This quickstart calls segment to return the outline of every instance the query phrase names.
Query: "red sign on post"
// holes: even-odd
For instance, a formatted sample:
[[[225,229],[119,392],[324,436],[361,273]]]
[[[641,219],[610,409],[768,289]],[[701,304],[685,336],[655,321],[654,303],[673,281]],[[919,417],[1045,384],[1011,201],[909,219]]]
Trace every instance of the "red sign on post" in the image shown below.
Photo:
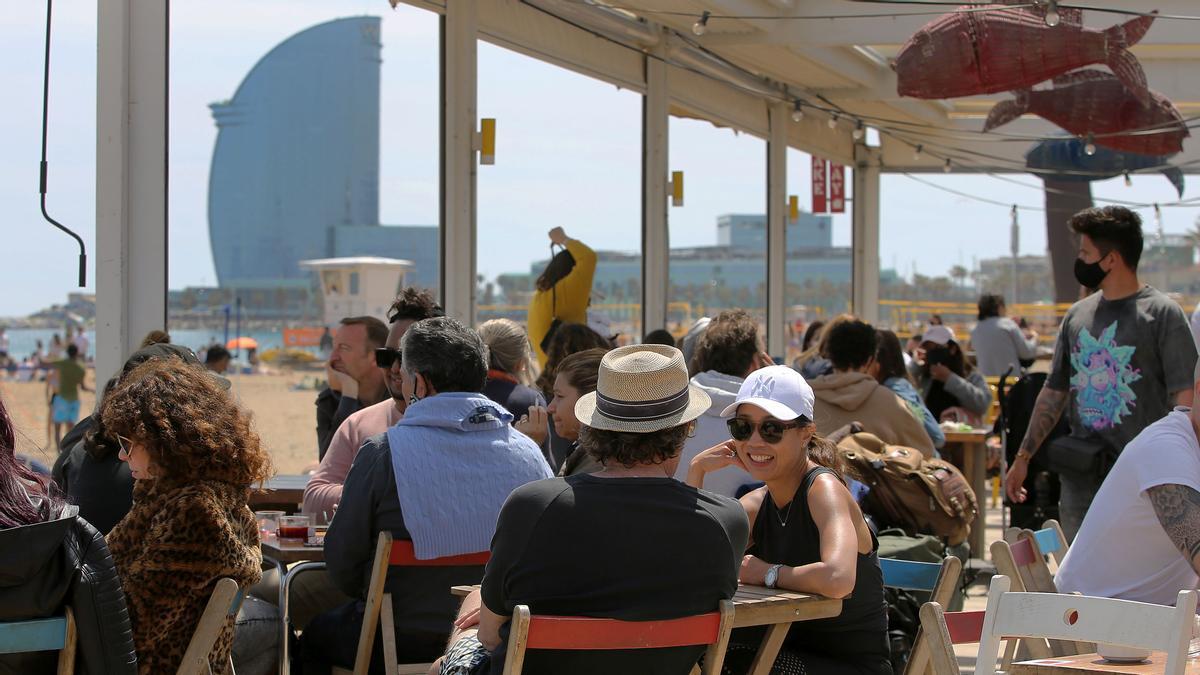
[[[827,201],[826,197],[827,189],[828,161],[813,155],[812,160],[812,213],[823,213],[827,212]]]
[[[830,213],[845,213],[845,169],[843,165],[837,164],[831,164],[829,168],[829,191]]]

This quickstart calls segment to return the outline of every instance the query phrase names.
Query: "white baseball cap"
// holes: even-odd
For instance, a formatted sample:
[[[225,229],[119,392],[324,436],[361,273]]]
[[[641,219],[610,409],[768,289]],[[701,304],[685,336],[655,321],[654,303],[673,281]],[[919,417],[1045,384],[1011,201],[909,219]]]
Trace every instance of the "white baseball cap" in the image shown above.
[[[743,382],[738,392],[736,400],[722,411],[721,417],[732,417],[741,404],[751,404],[760,408],[775,418],[782,420],[791,420],[804,415],[809,421],[814,420],[814,409],[815,397],[812,389],[801,374],[788,366],[777,365],[762,368],[751,373]]]
[[[956,339],[953,330],[946,326],[942,325],[935,325],[928,328],[923,334],[921,338],[922,342],[930,342],[943,346]]]

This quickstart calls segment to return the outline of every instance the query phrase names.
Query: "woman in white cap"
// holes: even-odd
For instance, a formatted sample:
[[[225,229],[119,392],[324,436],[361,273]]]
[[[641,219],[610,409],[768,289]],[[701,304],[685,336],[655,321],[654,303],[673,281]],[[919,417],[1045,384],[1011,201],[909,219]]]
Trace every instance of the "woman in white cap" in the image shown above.
[[[812,675],[855,673],[877,675],[891,674],[886,608],[877,553],[878,543],[840,475],[835,446],[815,434],[813,391],[799,373],[783,365],[756,370],[745,379],[734,402],[724,410],[733,440],[714,447],[693,458],[686,482],[702,488],[705,474],[731,466],[741,467],[766,485],[741,497],[751,525],[751,539],[739,573],[740,582],[846,599],[839,617],[793,624],[771,673]],[[725,663],[731,673],[745,672],[760,643],[761,630],[735,631]]]

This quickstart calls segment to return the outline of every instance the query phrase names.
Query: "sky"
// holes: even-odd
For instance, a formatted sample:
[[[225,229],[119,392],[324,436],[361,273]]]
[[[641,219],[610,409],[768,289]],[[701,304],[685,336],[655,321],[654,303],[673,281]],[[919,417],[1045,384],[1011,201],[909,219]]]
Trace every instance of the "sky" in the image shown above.
[[[305,28],[335,18],[367,14],[382,17],[381,219],[384,224],[435,224],[438,216],[438,145],[437,18],[433,13],[403,5],[393,11],[386,0],[214,0],[172,4],[169,201],[169,287],[215,285],[207,227],[206,189],[216,130],[207,104],[232,97],[245,75],[273,46]],[[636,251],[640,245],[640,98],[636,94],[482,42],[479,49],[479,115],[497,118],[497,164],[478,168],[479,272],[490,279],[503,272],[524,271],[548,253],[546,232],[556,225],[598,249]],[[10,99],[0,110],[0,223],[7,245],[0,266],[0,316],[21,316],[63,300],[75,289],[76,244],[41,219],[37,190],[40,133],[45,4],[8,2],[0,32],[7,63],[25,64],[0,71],[0,88]],[[89,253],[89,292],[94,291],[96,3],[92,0],[57,0],[55,8],[49,123],[49,213],[84,237]],[[899,175],[883,175],[881,201],[881,263],[902,273],[943,274],[952,266],[1009,252],[1009,209],[954,196]],[[685,206],[668,209],[672,246],[715,244],[717,216],[724,213],[765,213],[765,142],[699,121],[671,118],[669,168],[685,171]],[[962,192],[1034,206],[1042,205],[1041,182],[1031,176],[1017,177],[1028,189],[985,176],[935,176],[925,178]],[[1093,184],[1094,196],[1145,202],[1171,202],[1177,197],[1165,178],[1135,175],[1132,188],[1117,179]],[[1039,212],[1021,213],[1021,254],[1043,254],[1045,249],[1044,216]],[[808,204],[809,156],[789,150],[787,190]],[[1198,212],[1194,209],[1164,209],[1164,230],[1169,233],[1189,231]],[[850,216],[834,216],[834,245],[850,245]],[[1156,227],[1150,212],[1143,212],[1149,232]]]

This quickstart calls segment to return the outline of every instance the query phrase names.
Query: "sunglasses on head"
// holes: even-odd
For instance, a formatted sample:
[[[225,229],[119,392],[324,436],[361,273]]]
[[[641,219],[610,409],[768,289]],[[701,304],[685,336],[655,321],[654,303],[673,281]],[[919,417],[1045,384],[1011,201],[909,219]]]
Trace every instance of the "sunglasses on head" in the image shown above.
[[[385,347],[375,348],[375,360],[378,367],[385,369],[391,368],[394,363],[398,363],[402,361],[402,352],[399,350]]]
[[[746,419],[737,417],[727,420],[727,424],[731,437],[737,441],[746,441],[750,439],[756,428],[761,439],[768,444],[776,444],[781,441],[786,430],[794,428],[802,428],[810,423],[806,417],[802,416],[791,422],[768,419],[756,424]]]

